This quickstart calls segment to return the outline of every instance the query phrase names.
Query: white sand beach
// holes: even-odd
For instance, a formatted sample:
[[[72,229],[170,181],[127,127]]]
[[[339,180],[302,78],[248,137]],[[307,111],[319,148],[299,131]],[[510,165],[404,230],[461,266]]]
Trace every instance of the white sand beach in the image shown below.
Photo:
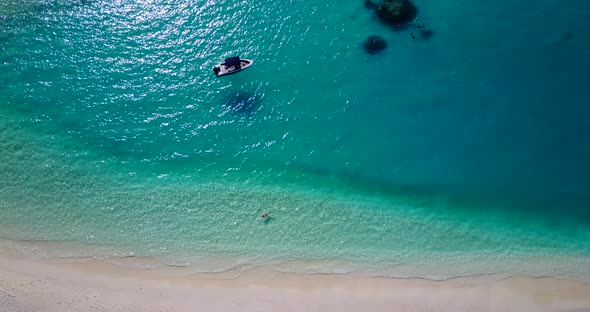
[[[114,265],[101,260],[73,259],[33,260],[5,249],[0,252],[0,311],[7,312],[45,311],[50,312],[77,311],[105,312],[126,311],[165,312],[196,311],[571,311],[590,311],[590,284],[570,279],[517,277],[494,281],[473,279],[458,279],[447,281],[433,281],[413,279],[398,279],[337,275],[308,275],[273,273],[266,269],[253,269],[223,274],[191,274],[184,268],[135,269]]]

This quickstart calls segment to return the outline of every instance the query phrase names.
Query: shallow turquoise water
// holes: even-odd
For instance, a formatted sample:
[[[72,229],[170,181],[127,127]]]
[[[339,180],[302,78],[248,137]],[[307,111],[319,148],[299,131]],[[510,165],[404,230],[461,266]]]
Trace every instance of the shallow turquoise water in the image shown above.
[[[265,1],[247,5],[229,2],[157,1],[44,1],[4,8],[0,41],[0,148],[0,230],[4,237],[31,240],[56,240],[99,246],[104,254],[162,256],[168,261],[197,264],[211,258],[224,257],[243,263],[311,261],[315,270],[335,271],[334,263],[401,276],[440,277],[491,273],[587,276],[590,258],[590,171],[588,141],[590,126],[585,117],[590,47],[582,34],[590,29],[587,19],[590,5],[555,1],[458,5],[432,1],[417,2],[420,20],[434,31],[433,38],[411,41],[416,28],[394,31],[378,22],[360,0],[341,3],[310,1],[276,3]],[[238,54],[255,60],[255,66],[238,75],[216,79],[209,69],[224,57]],[[360,43],[370,34],[383,35],[389,47],[377,55],[366,55]],[[541,18],[549,12],[559,12],[552,28]],[[256,217],[270,210],[275,218],[264,224]],[[531,257],[543,265],[530,266]]]

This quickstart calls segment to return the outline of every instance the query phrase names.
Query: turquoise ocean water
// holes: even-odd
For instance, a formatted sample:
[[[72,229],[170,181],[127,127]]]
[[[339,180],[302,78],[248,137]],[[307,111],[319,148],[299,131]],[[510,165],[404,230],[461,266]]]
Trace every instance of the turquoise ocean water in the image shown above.
[[[85,248],[31,248],[32,255],[47,257],[155,257],[165,263],[192,266],[197,270],[218,271],[238,266],[273,264],[284,271],[340,273],[358,271],[387,276],[437,278],[488,274],[590,277],[590,130],[588,99],[590,80],[590,2],[543,0],[454,3],[446,0],[415,1],[419,11],[416,22],[396,31],[381,23],[361,0],[331,1],[201,1],[171,0],[91,1],[41,0],[37,1],[5,1],[0,6],[0,237],[29,242],[56,242]],[[217,79],[210,69],[215,63],[235,54],[256,62],[243,73]],[[370,34],[384,37],[388,48],[371,56],[363,50],[362,43]],[[434,34],[424,38],[416,25],[424,23]],[[269,211],[274,217],[265,223],[257,217]]]

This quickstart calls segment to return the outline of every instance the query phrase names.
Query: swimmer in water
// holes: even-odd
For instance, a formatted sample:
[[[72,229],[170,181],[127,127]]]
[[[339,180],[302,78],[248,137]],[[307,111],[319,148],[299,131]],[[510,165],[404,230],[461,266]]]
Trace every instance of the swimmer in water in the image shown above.
[[[270,218],[270,214],[269,213],[265,213],[261,215],[262,220],[263,219],[267,219]]]

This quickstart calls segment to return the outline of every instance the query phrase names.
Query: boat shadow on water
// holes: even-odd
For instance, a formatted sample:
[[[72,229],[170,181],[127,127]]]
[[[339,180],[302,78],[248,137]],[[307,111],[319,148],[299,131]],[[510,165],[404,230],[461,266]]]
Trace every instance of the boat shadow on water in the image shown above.
[[[262,100],[262,96],[255,93],[244,91],[240,91],[233,94],[227,95],[223,100],[223,107],[226,112],[231,111],[244,114],[252,114],[259,110]]]

